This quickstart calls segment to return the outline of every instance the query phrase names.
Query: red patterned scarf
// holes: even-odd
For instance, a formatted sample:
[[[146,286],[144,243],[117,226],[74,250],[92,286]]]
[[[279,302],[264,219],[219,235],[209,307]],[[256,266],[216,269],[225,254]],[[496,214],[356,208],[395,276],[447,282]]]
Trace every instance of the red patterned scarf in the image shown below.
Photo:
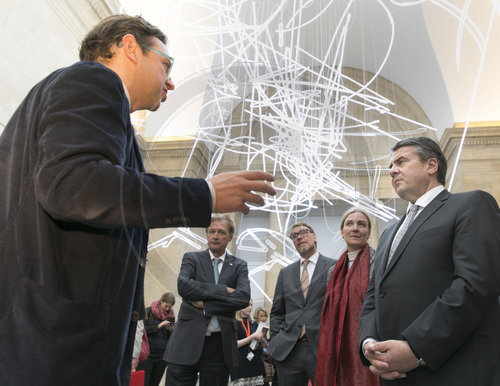
[[[356,257],[350,270],[347,250],[344,252],[335,266],[327,288],[322,310],[317,359],[318,364],[314,384],[316,386],[332,385],[337,386],[358,385],[371,386],[380,385],[379,377],[370,372],[369,368],[363,366],[359,356],[358,340],[359,334],[359,317],[369,281],[370,261],[370,246],[366,243]]]
[[[165,320],[169,320],[170,321],[175,319],[175,315],[173,307],[171,307],[168,311],[164,311],[160,306],[160,302],[159,300],[152,303],[151,306],[152,315],[158,320],[165,321]]]

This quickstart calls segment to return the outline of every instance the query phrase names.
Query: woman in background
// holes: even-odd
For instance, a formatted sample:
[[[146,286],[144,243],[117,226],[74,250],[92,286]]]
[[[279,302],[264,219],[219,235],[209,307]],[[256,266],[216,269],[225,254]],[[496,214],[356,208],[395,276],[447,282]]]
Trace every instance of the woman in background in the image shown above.
[[[359,318],[370,278],[373,272],[373,261],[374,251],[367,242],[371,231],[371,222],[367,213],[359,209],[354,208],[349,210],[342,216],[340,228],[341,235],[348,246],[332,270],[324,300],[321,318],[317,363],[322,365],[317,366],[314,386],[349,386],[353,385],[374,386],[380,385],[379,377],[370,372],[369,368],[362,365],[359,355]]]
[[[238,366],[231,369],[231,378],[233,386],[264,385],[264,378],[265,372],[262,354],[263,350],[260,343],[265,341],[262,331],[256,332],[259,323],[251,321],[252,301],[250,301],[249,305],[236,313],[236,321],[238,328]],[[250,348],[250,344],[254,340],[258,341],[257,346],[253,349]]]
[[[254,312],[253,317],[254,321],[258,322],[257,323],[261,322],[266,323],[268,322],[268,311],[265,309],[261,307],[257,307]]]
[[[271,359],[267,351],[268,331],[264,335],[264,339],[261,343],[262,348],[263,346],[263,351],[262,355],[264,363],[265,372],[264,381],[264,386],[269,386],[270,382],[272,382],[275,371],[274,365],[271,363]],[[257,307],[254,312],[253,316],[254,320],[258,323],[264,323],[268,324],[268,319],[269,315],[267,310],[261,307]]]
[[[153,302],[146,310],[146,318],[144,321],[144,326],[149,341],[150,353],[149,357],[137,366],[137,370],[145,370],[145,377],[144,386],[158,386],[162,378],[167,364],[163,359],[165,349],[175,323],[175,315],[173,307],[175,303],[175,297],[173,293],[168,292],[163,294],[160,300]]]

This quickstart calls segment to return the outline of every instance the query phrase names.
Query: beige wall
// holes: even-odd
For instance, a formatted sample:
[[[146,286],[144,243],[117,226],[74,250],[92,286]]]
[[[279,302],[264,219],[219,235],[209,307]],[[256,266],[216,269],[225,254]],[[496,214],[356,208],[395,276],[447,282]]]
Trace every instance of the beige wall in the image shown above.
[[[3,53],[0,57],[0,90],[0,134],[15,110],[27,93],[34,85],[56,69],[70,65],[79,60],[78,53],[80,42],[87,32],[103,18],[119,11],[119,0],[80,0],[76,1],[60,0],[25,0],[21,1],[2,1],[0,16],[0,44],[3,48]]]
[[[498,202],[500,202],[500,122],[477,122],[470,125],[467,129],[466,136],[460,156],[460,161],[458,164],[451,188],[451,192],[459,192],[478,189],[486,191],[493,195]],[[452,173],[457,158],[464,129],[464,124],[456,124],[455,127],[447,129],[442,138],[440,143],[448,162],[447,186],[449,186]]]

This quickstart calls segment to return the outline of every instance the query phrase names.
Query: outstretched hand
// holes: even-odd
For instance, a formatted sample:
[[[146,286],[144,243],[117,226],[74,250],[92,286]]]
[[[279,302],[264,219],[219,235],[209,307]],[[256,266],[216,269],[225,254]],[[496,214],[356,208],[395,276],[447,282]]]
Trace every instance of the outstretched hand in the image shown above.
[[[274,177],[270,174],[262,171],[242,171],[240,172],[233,172],[223,173],[213,176],[210,180],[216,193],[216,204],[214,210],[217,213],[223,213],[240,211],[245,214],[249,214],[249,206],[245,203],[253,203],[259,205],[264,205],[264,198],[254,192],[259,192],[274,195],[276,194],[275,189],[265,181],[274,181]]]

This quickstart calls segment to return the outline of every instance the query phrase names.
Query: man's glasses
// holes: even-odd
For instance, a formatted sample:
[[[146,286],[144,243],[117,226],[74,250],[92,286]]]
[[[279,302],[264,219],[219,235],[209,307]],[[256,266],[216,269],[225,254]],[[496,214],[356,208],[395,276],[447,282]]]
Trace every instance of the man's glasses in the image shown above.
[[[166,69],[167,75],[167,80],[170,79],[170,75],[174,64],[175,59],[172,57],[162,52],[147,45],[143,44],[141,44],[141,47],[156,53],[163,57],[167,58],[169,60],[169,64],[167,66],[167,71]]]
[[[310,233],[314,233],[309,229],[305,228],[306,229],[301,229],[299,232],[291,233],[290,237],[293,241],[294,240],[300,236],[303,236]]]

